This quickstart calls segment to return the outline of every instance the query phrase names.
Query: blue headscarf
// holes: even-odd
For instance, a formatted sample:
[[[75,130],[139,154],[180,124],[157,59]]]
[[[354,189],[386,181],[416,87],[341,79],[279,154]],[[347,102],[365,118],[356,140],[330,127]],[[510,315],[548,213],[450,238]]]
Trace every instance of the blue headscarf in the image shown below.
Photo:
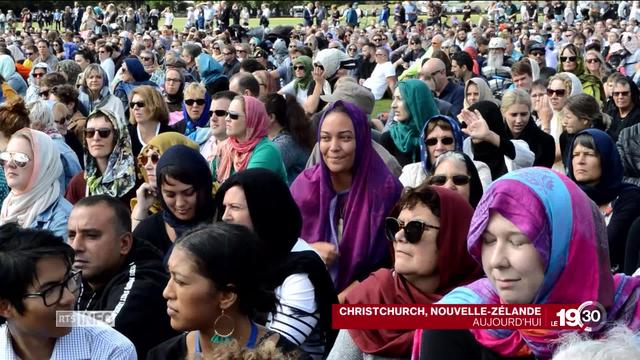
[[[183,117],[186,124],[186,127],[184,135],[188,136],[195,131],[197,127],[207,127],[209,122],[209,114],[211,102],[211,97],[206,90],[204,93],[204,98],[205,102],[203,111],[198,119],[191,119],[188,114],[186,107],[186,105],[183,100],[182,107]]]
[[[224,70],[220,63],[209,55],[203,53],[198,56],[196,60],[198,64],[198,70],[203,83],[206,86],[212,84],[216,81],[221,78],[226,78],[223,72]]]
[[[423,167],[426,174],[430,173],[431,165],[431,161],[425,141],[427,135],[426,132],[431,122],[440,120],[448,122],[451,127],[454,139],[455,149],[453,150],[462,151],[463,141],[463,134],[457,121],[450,117],[443,115],[436,115],[427,120],[423,127],[421,132],[420,151],[421,162],[423,163]]]
[[[143,65],[138,59],[134,58],[127,58],[123,60],[127,66],[127,70],[132,76],[136,82],[141,82],[149,80],[152,76],[146,72]]]
[[[634,185],[623,183],[624,170],[621,159],[613,140],[606,132],[596,129],[587,129],[577,133],[570,148],[570,154],[572,153],[575,145],[575,141],[580,135],[587,134],[592,137],[596,146],[596,151],[599,155],[600,159],[601,173],[600,181],[594,186],[578,183],[573,173],[572,156],[570,155],[568,160],[568,174],[571,179],[578,184],[581,189],[598,205],[606,204],[614,200],[623,191],[631,187],[635,188]]]

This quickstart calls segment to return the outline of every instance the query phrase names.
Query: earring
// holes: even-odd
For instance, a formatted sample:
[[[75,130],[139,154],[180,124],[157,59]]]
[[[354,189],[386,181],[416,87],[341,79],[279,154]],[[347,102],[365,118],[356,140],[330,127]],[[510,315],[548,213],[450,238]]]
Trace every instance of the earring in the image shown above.
[[[222,313],[217,317],[214,323],[214,336],[210,340],[210,342],[218,344],[227,342],[231,340],[231,336],[235,329],[235,324],[233,319],[229,316],[224,314],[224,309],[221,309]],[[231,329],[227,331],[221,330],[223,331],[218,331],[218,326],[221,325],[223,329]],[[224,324],[226,322],[228,326],[225,327]]]

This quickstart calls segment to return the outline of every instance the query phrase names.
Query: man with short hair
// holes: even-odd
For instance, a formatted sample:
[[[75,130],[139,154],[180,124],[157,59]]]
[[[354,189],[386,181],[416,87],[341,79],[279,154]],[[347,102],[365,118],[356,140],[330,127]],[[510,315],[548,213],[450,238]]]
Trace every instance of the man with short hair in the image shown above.
[[[371,90],[376,100],[382,99],[388,86],[392,95],[396,84],[396,79],[395,70],[392,63],[389,60],[389,53],[387,49],[381,46],[375,49],[375,57],[376,65],[370,77],[366,80],[360,79],[360,84]]]
[[[537,63],[540,70],[539,78],[545,80],[556,74],[556,70],[546,66],[546,48],[544,45],[534,41],[530,41],[527,45],[527,52],[528,58],[533,60]]]
[[[202,52],[201,47],[195,44],[184,44],[180,58],[186,63],[186,71],[190,73],[196,81],[200,81],[200,77],[197,70],[196,65],[196,59]]]
[[[463,108],[464,96],[464,87],[455,84],[448,79],[446,75],[446,67],[443,61],[434,57],[424,63],[421,70],[422,76],[427,84],[439,99],[449,102],[452,106],[450,111],[453,116],[457,116]]]
[[[461,84],[465,84],[467,80],[471,79],[474,75],[473,70],[473,61],[470,55],[463,51],[459,51],[451,56],[451,70],[455,77]]]
[[[531,90],[531,86],[533,81],[531,64],[529,59],[525,58],[525,59],[515,63],[511,68],[512,78],[514,88],[518,89],[522,89],[529,93]]]
[[[175,335],[166,312],[166,300],[161,296],[168,279],[160,251],[144,240],[134,238],[131,232],[131,215],[128,208],[121,200],[104,195],[85,197],[75,204],[68,221],[68,241],[76,253],[74,268],[82,271],[86,286],[80,295],[76,309],[86,311],[113,311],[114,328],[134,342],[139,358],[145,358],[148,350],[165,340]]]
[[[232,45],[225,45],[222,51],[223,57],[223,74],[229,78],[234,74],[234,69],[239,68],[239,61],[236,57],[236,48]]]
[[[54,236],[51,232],[43,230],[23,229],[16,223],[8,223],[0,227],[0,274],[13,274],[5,277],[0,282],[0,320],[4,323],[0,328],[0,359],[77,359],[81,358],[131,360],[137,359],[136,352],[132,342],[117,331],[106,325],[86,326],[73,326],[73,320],[87,322],[91,319],[74,313],[73,318],[58,316],[57,311],[72,311],[77,298],[82,289],[82,273],[72,270],[74,255],[73,249],[60,237]]]
[[[49,47],[49,42],[41,38],[36,45],[38,52],[38,56],[33,63],[38,63],[42,62],[47,63],[50,69],[57,69],[58,60],[56,56],[50,52]]]
[[[260,85],[257,79],[250,73],[243,72],[239,72],[231,77],[229,84],[229,90],[241,95],[256,97],[256,99],[259,95],[260,89]]]
[[[207,161],[211,165],[217,153],[217,146],[227,138],[225,120],[228,113],[228,109],[231,102],[238,94],[232,91],[220,91],[212,95],[211,110],[211,115],[209,124],[209,128],[200,128],[195,131],[205,131],[209,132],[209,137],[200,147],[200,151],[202,155]],[[196,133],[196,138],[199,138]]]

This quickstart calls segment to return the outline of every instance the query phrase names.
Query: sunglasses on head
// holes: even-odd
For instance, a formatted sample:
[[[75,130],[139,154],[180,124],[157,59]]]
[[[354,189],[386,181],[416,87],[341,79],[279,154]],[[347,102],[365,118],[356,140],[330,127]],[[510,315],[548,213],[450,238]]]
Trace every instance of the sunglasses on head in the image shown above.
[[[561,56],[560,59],[561,62],[567,62],[567,61],[571,62],[575,62],[577,59],[577,57],[575,56],[571,56],[567,57]]]
[[[562,97],[566,94],[566,90],[564,89],[547,89],[547,94],[548,96],[552,96],[555,94],[560,97]]]
[[[142,154],[138,155],[138,162],[140,167],[144,167],[148,162],[149,158],[154,166],[158,163],[160,156],[158,153],[154,152],[149,156]]]
[[[189,106],[193,106],[194,104],[194,103],[200,106],[205,104],[205,100],[203,99],[187,99],[183,101],[185,102],[185,104]]]
[[[432,229],[439,230],[439,227],[437,226],[430,225],[418,220],[411,221],[405,224],[397,219],[392,217],[385,218],[385,233],[389,241],[395,241],[395,236],[400,230],[404,229],[405,234],[405,238],[409,243],[413,244],[417,243],[421,240],[423,232],[427,229]]]
[[[211,110],[209,113],[209,115],[210,117],[214,115],[214,114],[218,117],[225,117],[228,113],[227,111],[223,110]]]
[[[143,108],[145,107],[145,103],[140,101],[141,102],[130,102],[129,106],[132,110],[136,105],[139,108]]]
[[[97,132],[100,138],[107,138],[111,135],[112,131],[112,129],[108,128],[101,128],[97,129],[93,128],[86,128],[84,131],[86,139],[87,138],[93,138]]]
[[[428,146],[435,146],[438,142],[439,141],[444,145],[450,145],[454,143],[454,139],[451,137],[445,137],[440,139],[438,138],[429,138],[425,140],[425,144]]]
[[[467,185],[470,181],[470,176],[466,175],[455,175],[451,177],[448,177],[444,175],[434,175],[429,179],[428,183],[431,185],[440,186],[444,186],[446,182],[447,182],[449,178],[453,181],[454,185],[459,186]]]
[[[0,153],[0,166],[6,167],[9,163],[13,161],[16,166],[22,168],[26,166],[30,160],[27,154],[16,152],[5,152]]]

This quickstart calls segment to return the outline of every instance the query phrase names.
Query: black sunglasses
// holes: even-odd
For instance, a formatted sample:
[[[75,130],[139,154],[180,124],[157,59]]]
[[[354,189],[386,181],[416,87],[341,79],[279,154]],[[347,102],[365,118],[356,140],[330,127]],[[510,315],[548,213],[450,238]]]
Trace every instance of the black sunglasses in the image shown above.
[[[297,65],[292,68],[295,70],[305,70],[305,66],[303,65]]]
[[[46,91],[39,92],[39,96],[42,97],[48,98],[50,93],[50,91],[48,90],[44,90]]]
[[[87,138],[92,138],[94,137],[96,132],[97,132],[100,138],[108,138],[112,132],[112,129],[108,128],[101,128],[97,129],[93,128],[86,128],[84,131],[86,139]]]
[[[454,140],[452,137],[445,137],[440,139],[436,138],[429,138],[425,140],[425,144],[428,146],[435,146],[438,142],[438,141],[442,142],[443,145],[449,145],[453,144]]]
[[[427,229],[432,229],[439,230],[440,227],[427,224],[421,221],[416,220],[408,222],[406,224],[393,217],[387,217],[385,220],[385,232],[388,240],[392,242],[395,241],[395,236],[400,230],[404,229],[405,233],[405,238],[409,243],[413,244],[417,243],[421,240],[423,232]]]
[[[228,117],[233,120],[238,120],[240,116],[240,114],[228,111],[227,114]]]
[[[460,186],[467,185],[470,181],[470,176],[466,175],[455,175],[451,177],[448,177],[444,175],[434,175],[429,179],[428,183],[431,185],[440,186],[444,186],[448,179],[451,178],[455,186]]]
[[[209,113],[209,115],[210,117],[215,114],[218,117],[225,117],[228,113],[227,111],[223,110],[211,110]]]
[[[194,105],[194,103],[200,106],[205,104],[205,100],[203,99],[186,99],[184,101],[186,105],[190,106]]]
[[[571,62],[575,62],[577,59],[577,57],[575,56],[571,56],[567,57],[561,56],[560,59],[561,62],[567,62],[567,61]]]
[[[138,108],[143,108],[145,107],[145,103],[143,102],[130,102],[129,106],[130,106],[131,110],[132,109],[136,106],[138,106]]]
[[[566,94],[566,90],[564,89],[547,89],[547,94],[548,96],[552,96],[555,94],[557,94],[557,96],[562,97]]]

